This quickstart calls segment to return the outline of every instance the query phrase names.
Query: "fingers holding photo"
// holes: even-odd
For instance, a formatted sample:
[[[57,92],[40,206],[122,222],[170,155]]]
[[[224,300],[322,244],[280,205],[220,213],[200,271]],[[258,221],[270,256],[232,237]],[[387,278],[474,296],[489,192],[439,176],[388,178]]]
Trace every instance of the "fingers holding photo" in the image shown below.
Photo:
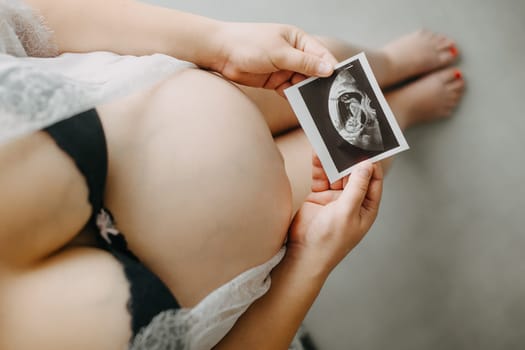
[[[342,190],[344,186],[344,181],[347,180],[348,176],[333,183],[331,183],[327,175],[317,154],[313,152],[312,157],[312,184],[311,188],[312,192],[320,192],[328,190]]]
[[[367,193],[362,203],[361,214],[363,216],[373,216],[372,219],[373,221],[377,215],[382,195],[384,177],[384,173],[382,165],[380,162],[374,164],[373,171],[369,184]]]
[[[377,216],[381,199],[383,182],[383,171],[380,163],[373,163],[366,161],[357,165],[350,175],[344,178],[345,182],[344,188],[337,201],[341,215],[345,217],[349,227],[354,228],[349,231],[355,246],[369,230],[373,224]]]
[[[283,90],[311,76],[326,77],[332,74],[337,61],[326,47],[318,40],[297,27],[289,25],[268,23],[242,23],[222,22],[216,36],[216,41],[221,43],[218,55],[210,66],[211,69],[217,71],[230,80],[243,85],[272,89],[284,96]]]
[[[351,173],[356,165],[366,159],[375,163],[410,148],[376,80],[364,53],[360,53],[336,65],[334,74],[326,78],[312,77],[292,86],[284,91],[287,98],[309,140],[319,157],[329,181],[335,186],[339,185],[338,180]]]
[[[337,185],[339,189],[332,188],[326,175],[317,156],[314,154],[312,159],[313,169],[313,177],[312,192],[294,218],[289,234],[288,248],[297,252],[298,249],[308,256],[313,252],[312,259],[327,271],[331,271],[363,238],[369,230],[377,216],[382,190],[383,174],[380,163],[373,164],[369,161],[356,165],[352,174],[344,178],[346,183],[343,189],[343,179],[339,180]]]

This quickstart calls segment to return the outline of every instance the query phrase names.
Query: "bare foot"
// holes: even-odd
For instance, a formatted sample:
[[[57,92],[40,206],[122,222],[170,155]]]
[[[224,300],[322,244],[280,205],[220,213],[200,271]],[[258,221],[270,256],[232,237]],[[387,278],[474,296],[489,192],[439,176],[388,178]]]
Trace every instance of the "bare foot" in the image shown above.
[[[386,45],[382,50],[388,59],[390,68],[387,83],[392,84],[407,80],[449,65],[458,57],[458,51],[454,42],[450,39],[443,35],[426,30],[420,30],[401,37]]]
[[[426,75],[387,94],[387,99],[397,119],[402,130],[415,124],[436,120],[450,116],[462,97],[465,86],[461,71],[456,68],[445,68],[440,70]]]

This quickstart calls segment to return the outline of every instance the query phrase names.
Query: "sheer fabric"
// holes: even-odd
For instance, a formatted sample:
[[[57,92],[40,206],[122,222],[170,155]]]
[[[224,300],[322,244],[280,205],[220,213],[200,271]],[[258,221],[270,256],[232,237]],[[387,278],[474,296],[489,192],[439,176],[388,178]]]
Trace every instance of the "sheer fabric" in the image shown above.
[[[57,50],[52,41],[52,34],[44,25],[40,17],[19,0],[0,0],[0,144],[28,132],[37,130],[94,107],[152,85],[182,69],[196,67],[193,64],[160,54],[139,57],[133,56],[122,56],[107,52],[96,52],[83,54],[67,53],[57,56]]]

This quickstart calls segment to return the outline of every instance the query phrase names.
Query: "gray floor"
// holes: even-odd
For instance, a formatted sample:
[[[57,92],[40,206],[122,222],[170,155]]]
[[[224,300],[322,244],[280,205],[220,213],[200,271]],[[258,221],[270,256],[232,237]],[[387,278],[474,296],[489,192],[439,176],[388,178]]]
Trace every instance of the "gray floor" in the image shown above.
[[[525,349],[525,165],[523,161],[525,126],[525,67],[525,1],[451,0],[348,0],[267,0],[263,1],[225,0],[160,1],[156,2],[216,18],[247,21],[278,21],[296,24],[311,32],[338,36],[359,44],[378,46],[395,37],[421,27],[443,32],[456,39],[463,56],[460,65],[468,83],[468,92],[455,118],[449,121],[412,129],[406,135],[412,149],[399,156],[388,178],[380,218],[365,240],[334,272],[308,317],[307,324],[322,349],[371,349]]]

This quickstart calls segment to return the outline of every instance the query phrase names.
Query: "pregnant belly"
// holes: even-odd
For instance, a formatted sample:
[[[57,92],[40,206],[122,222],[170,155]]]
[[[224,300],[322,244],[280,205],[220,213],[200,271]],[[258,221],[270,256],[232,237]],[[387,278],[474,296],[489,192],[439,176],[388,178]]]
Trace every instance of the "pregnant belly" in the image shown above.
[[[130,247],[169,287],[183,306],[192,306],[213,290],[248,269],[267,261],[278,252],[285,239],[291,215],[291,194],[283,163],[266,124],[256,107],[238,90],[218,77],[199,71],[190,71],[141,96],[132,97],[99,110],[106,129],[110,154],[109,174],[106,203],[115,216],[117,225],[127,238]],[[202,95],[207,96],[206,103],[202,103]],[[183,96],[176,91],[185,91]]]

